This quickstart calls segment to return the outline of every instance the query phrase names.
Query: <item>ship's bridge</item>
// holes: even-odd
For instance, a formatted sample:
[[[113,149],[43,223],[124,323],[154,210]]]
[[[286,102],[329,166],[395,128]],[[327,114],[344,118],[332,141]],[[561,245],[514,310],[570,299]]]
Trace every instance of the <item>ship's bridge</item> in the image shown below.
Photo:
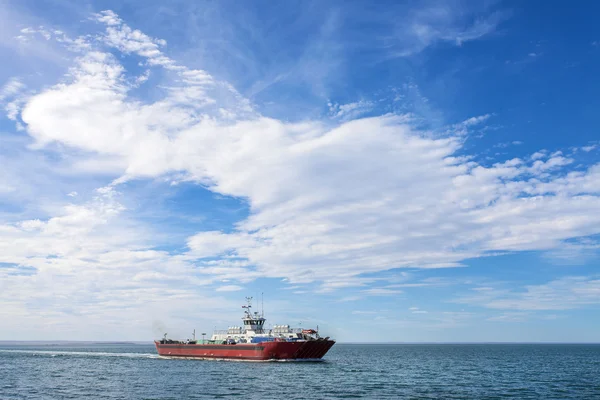
[[[264,325],[266,320],[263,315],[262,315],[257,312],[252,313],[251,310],[252,305],[251,304],[252,297],[246,297],[247,305],[241,307],[246,310],[242,319],[247,332],[251,331],[255,333],[264,333]]]
[[[266,320],[265,318],[261,317],[256,318],[256,316],[252,316],[254,317],[244,317],[243,320],[244,326],[247,331],[253,331],[256,333],[263,333],[264,329],[264,324]]]

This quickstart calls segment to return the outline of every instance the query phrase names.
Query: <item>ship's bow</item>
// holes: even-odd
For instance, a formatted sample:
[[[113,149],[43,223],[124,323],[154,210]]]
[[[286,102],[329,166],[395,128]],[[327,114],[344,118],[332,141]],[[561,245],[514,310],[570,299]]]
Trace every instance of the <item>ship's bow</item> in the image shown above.
[[[293,342],[271,342],[265,345],[264,353],[265,359],[280,360],[320,360],[328,352],[335,343],[333,340],[313,340],[315,341]]]

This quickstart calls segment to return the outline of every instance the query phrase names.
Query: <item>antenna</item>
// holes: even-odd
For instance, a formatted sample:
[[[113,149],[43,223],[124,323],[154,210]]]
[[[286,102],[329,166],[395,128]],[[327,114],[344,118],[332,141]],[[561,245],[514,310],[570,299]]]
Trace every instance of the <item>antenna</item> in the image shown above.
[[[250,310],[251,310],[251,305],[252,297],[248,297],[248,296],[246,297],[247,305],[241,307],[245,309],[246,309],[245,314],[248,318],[252,318],[252,314]]]
[[[262,311],[261,309],[262,314],[263,319],[264,317],[264,292],[261,292],[261,305]]]

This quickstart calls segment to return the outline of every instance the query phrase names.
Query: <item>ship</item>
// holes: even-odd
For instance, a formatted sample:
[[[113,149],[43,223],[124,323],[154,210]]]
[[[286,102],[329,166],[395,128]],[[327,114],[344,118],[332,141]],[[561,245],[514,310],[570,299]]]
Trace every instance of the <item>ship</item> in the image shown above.
[[[192,340],[174,340],[167,338],[166,332],[163,338],[154,341],[157,351],[160,356],[172,358],[182,358],[228,360],[255,361],[322,361],[325,355],[335,343],[331,338],[320,336],[318,326],[314,329],[292,328],[288,325],[273,325],[270,329],[266,329],[264,313],[252,312],[252,297],[246,297],[247,304],[243,306],[244,312],[242,319],[244,326],[233,326],[225,330],[215,330],[210,339],[206,339],[196,340],[194,332]]]

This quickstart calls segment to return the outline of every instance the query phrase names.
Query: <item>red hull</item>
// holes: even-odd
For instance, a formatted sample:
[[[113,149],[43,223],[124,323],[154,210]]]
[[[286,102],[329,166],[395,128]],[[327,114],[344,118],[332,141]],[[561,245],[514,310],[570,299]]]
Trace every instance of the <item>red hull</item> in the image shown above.
[[[253,344],[237,344],[233,345],[215,344],[164,344],[154,341],[159,355],[171,357],[182,357],[212,359],[225,359],[248,360],[262,361],[271,360],[286,360],[321,359],[335,343],[335,341],[329,340],[319,340],[315,341],[293,342],[265,342]]]

